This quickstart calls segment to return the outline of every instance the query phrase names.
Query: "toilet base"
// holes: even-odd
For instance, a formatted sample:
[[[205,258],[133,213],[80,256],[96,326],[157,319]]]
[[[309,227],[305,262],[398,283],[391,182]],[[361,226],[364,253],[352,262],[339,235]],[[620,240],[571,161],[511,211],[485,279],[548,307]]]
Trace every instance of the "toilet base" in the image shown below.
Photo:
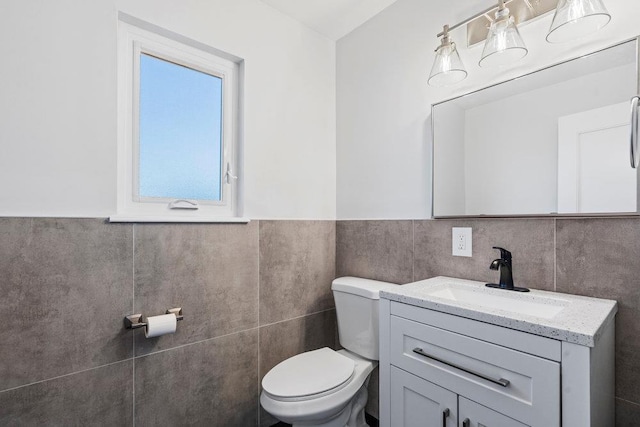
[[[353,400],[351,407],[351,413],[346,427],[368,427],[365,418],[365,408],[367,403],[368,397],[368,388],[369,378],[357,393]]]
[[[358,391],[349,404],[338,414],[333,418],[322,423],[296,423],[292,424],[292,427],[369,427],[365,419],[365,409],[368,397],[368,392],[367,388],[369,381],[368,377],[363,385]]]

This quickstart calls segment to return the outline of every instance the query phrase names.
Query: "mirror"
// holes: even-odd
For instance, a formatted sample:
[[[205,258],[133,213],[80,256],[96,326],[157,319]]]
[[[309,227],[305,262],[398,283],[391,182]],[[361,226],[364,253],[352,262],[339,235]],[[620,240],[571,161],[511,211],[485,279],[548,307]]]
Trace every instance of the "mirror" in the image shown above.
[[[638,94],[637,39],[450,100],[432,105],[433,145],[433,217],[492,215],[497,216],[564,214],[637,213],[638,172],[630,167],[630,99]]]

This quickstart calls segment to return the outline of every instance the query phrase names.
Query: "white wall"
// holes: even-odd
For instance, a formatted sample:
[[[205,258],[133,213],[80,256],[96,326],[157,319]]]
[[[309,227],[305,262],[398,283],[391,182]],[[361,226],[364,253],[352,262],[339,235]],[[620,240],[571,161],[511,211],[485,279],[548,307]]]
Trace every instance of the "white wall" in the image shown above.
[[[552,15],[521,26],[520,31],[529,48],[529,55],[508,70],[482,69],[477,65],[482,48],[481,44],[469,50],[465,45],[465,32],[462,27],[452,33],[469,74],[467,79],[454,88],[432,88],[425,83],[433,62],[433,50],[439,45],[436,36],[444,24],[453,24],[487,7],[486,1],[452,0],[445,2],[432,2],[421,0],[400,0],[352,33],[337,42],[337,133],[338,155],[337,218],[429,218],[431,210],[430,109],[431,104],[556,63],[640,34],[637,19],[640,14],[640,2],[624,0],[607,0],[606,4],[613,17],[611,23],[598,33],[582,41],[564,44],[549,44],[544,40]]]
[[[3,0],[0,4],[0,54],[2,61],[0,87],[3,101],[0,105],[0,216],[72,216],[103,217],[116,213],[116,45],[117,10],[245,59],[244,113],[245,171],[245,216],[253,218],[335,218],[335,44],[258,0],[100,0],[58,0],[51,2],[32,0]]]

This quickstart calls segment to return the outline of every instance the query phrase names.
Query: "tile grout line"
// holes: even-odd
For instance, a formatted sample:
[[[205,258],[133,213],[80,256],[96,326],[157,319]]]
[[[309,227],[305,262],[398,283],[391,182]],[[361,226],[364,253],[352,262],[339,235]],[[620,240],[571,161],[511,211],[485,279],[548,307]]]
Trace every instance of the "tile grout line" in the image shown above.
[[[298,316],[292,318],[284,319],[276,322],[268,323],[270,324],[259,325],[259,327],[264,327],[271,326],[290,321],[300,319],[305,317],[312,316],[317,314],[324,313],[330,311],[335,310],[335,306],[330,308],[311,313],[309,313]]]
[[[136,353],[135,338],[135,329],[132,333],[132,349],[133,353],[132,372],[132,426],[135,427],[136,413],[136,401],[135,378],[135,363],[136,365],[135,357]],[[132,273],[132,313],[134,313],[135,307],[135,243],[136,226],[134,223],[132,226]]]
[[[78,374],[84,373],[95,370],[101,369],[107,367],[112,366],[132,360],[132,358],[128,358],[110,363],[73,372],[53,377],[14,387],[3,390],[0,390],[0,394],[7,392],[13,391],[19,389],[32,386],[43,383],[60,379]]]
[[[258,299],[257,303],[258,309],[258,322],[257,339],[258,337],[257,346],[257,378],[258,382],[257,387],[258,393],[257,418],[257,423],[260,427],[261,419],[260,421],[261,416],[259,396],[260,389],[261,385],[260,380],[260,358],[261,354],[260,349],[260,332],[261,324],[260,301],[261,295],[260,291],[261,287],[261,270],[260,241],[261,243],[260,235],[261,221],[258,221],[257,228],[258,255],[257,259],[258,267],[258,287],[257,291],[258,295]]]
[[[618,397],[619,396],[614,396],[615,399],[630,404],[637,406],[640,406],[640,403],[631,401],[624,398]]]
[[[415,220],[412,220],[412,282],[416,282],[415,275],[415,229],[416,225],[415,224]]]
[[[173,347],[168,348],[136,356],[132,359],[141,359],[150,356],[182,348],[187,347],[198,344],[231,336],[242,333],[254,331],[259,329],[261,327],[258,326],[250,328],[232,332],[222,335],[218,336],[187,343]]]
[[[552,220],[554,221],[553,236],[553,244],[554,242],[553,251],[553,257],[554,261],[553,268],[554,269],[553,274],[553,278],[554,292],[557,292],[557,217]]]

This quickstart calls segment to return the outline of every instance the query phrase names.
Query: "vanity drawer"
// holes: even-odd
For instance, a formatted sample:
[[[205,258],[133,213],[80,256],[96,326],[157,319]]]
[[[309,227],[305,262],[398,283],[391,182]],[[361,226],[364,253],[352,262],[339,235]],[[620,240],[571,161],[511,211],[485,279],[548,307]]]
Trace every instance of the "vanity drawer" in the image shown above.
[[[492,408],[506,415],[532,426],[554,427],[560,425],[560,364],[556,362],[420,323],[391,315],[390,324],[390,363],[412,373],[481,404]]]

